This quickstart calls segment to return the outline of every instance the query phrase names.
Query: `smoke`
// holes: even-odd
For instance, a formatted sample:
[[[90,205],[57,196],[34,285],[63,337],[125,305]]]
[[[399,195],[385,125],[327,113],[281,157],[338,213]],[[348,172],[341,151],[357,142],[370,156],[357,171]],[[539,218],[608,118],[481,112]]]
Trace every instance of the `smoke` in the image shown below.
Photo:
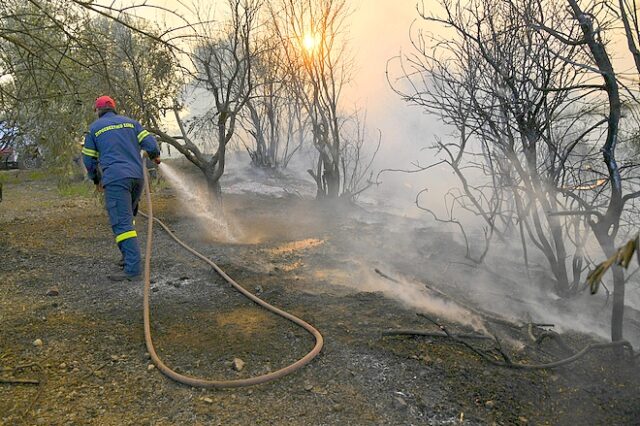
[[[501,243],[494,241],[485,266],[474,266],[466,259],[459,230],[455,226],[436,223],[430,215],[419,210],[415,204],[416,194],[427,187],[420,203],[442,214],[446,213],[443,196],[449,188],[459,187],[459,182],[445,165],[420,173],[385,172],[380,177],[381,184],[364,193],[360,198],[368,212],[356,218],[366,231],[369,227],[385,235],[371,235],[358,229],[348,232],[354,236],[344,251],[358,265],[356,278],[331,277],[330,281],[360,291],[378,291],[415,311],[427,313],[470,326],[479,331],[484,327],[481,319],[472,312],[429,291],[419,281],[428,282],[465,303],[513,319],[556,324],[556,331],[576,330],[609,339],[610,310],[605,291],[595,297],[585,294],[570,300],[559,299],[549,290],[552,286],[548,262],[536,253],[535,247],[529,247],[530,262],[540,271],[529,280],[523,269],[522,250],[517,238]],[[402,48],[412,49],[408,42],[409,25],[416,16],[415,3],[400,2],[372,4],[358,0],[350,37],[355,55],[354,85],[345,88],[343,106],[354,105],[367,112],[368,134],[375,135],[378,128],[382,134],[382,145],[375,164],[376,170],[389,169],[410,170],[437,162],[432,150],[425,149],[433,144],[435,134],[446,138],[447,132],[439,120],[405,104],[389,87],[385,73],[388,60],[401,53]],[[277,197],[293,194],[313,198],[314,186],[306,172],[310,162],[298,155],[289,166],[295,171],[295,187],[291,174],[278,183],[272,176],[249,169],[246,157],[228,163],[223,180],[224,192],[266,194]],[[165,164],[162,170],[168,181],[174,186],[183,205],[211,238],[232,242],[249,241],[236,226],[230,226],[225,217],[211,214],[202,192],[190,182],[184,182]],[[455,216],[464,223],[474,253],[481,249],[484,236],[481,221],[459,209]],[[640,293],[637,283],[630,283],[627,293],[628,306],[640,307]],[[373,265],[396,273],[397,284],[375,274]],[[640,341],[640,331],[624,334],[633,343]],[[269,236],[266,229],[261,241],[268,242]],[[299,222],[291,215],[291,229]],[[329,228],[333,222],[330,218],[322,221]],[[594,259],[601,258],[601,253],[594,253]]]
[[[558,332],[573,330],[609,339],[610,310],[605,291],[595,297],[586,293],[567,300],[554,296],[551,275],[544,259],[533,251],[529,255],[533,272],[530,280],[524,270],[520,244],[514,241],[494,242],[484,265],[475,265],[465,257],[465,248],[458,229],[434,222],[430,216],[420,213],[408,214],[413,188],[407,188],[408,194],[392,193],[385,203],[372,203],[344,209],[338,204],[313,201],[314,184],[304,180],[305,171],[270,172],[250,167],[248,156],[235,154],[228,158],[227,171],[221,181],[229,214],[224,216],[212,214],[197,170],[186,172],[163,162],[162,173],[177,193],[181,208],[194,218],[207,238],[230,243],[260,244],[267,255],[264,259],[251,250],[243,254],[237,253],[248,268],[271,273],[276,265],[280,272],[309,273],[319,282],[352,292],[378,292],[416,312],[421,312],[486,334],[486,326],[477,311],[489,312],[514,322],[552,323]],[[640,340],[638,332],[629,320],[631,328],[624,335],[635,346]],[[637,301],[638,285],[629,283],[628,302]],[[483,237],[482,233],[469,232],[468,236],[476,250]],[[428,202],[435,206],[442,201],[427,192]],[[393,204],[402,198],[408,207],[404,211]],[[396,281],[384,278],[375,272],[377,267]],[[426,287],[424,283],[449,296],[444,297]],[[381,196],[374,188],[374,196]],[[311,287],[300,290],[315,291]]]
[[[359,280],[351,281],[359,291],[380,292],[387,297],[399,301],[408,308],[420,313],[428,314],[451,322],[470,327],[477,332],[488,334],[484,321],[479,315],[451,300],[446,300],[432,290],[428,289],[425,284],[411,281],[401,277],[397,277],[392,280],[375,274],[371,265],[361,267]]]

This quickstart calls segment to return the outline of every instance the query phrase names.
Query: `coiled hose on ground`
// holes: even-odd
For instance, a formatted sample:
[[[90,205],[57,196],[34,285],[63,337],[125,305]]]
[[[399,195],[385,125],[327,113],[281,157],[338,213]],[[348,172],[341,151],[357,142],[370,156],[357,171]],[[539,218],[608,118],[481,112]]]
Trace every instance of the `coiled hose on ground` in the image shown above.
[[[153,217],[153,213],[148,174],[144,167],[144,188],[148,214],[140,213],[147,218],[147,236],[144,269],[144,286],[143,307],[145,343],[153,364],[166,376],[176,381],[190,386],[208,388],[235,388],[255,385],[275,380],[293,372],[310,362],[321,351],[323,344],[323,337],[314,327],[301,319],[269,304],[246,290],[230,277],[217,265],[206,257],[189,246],[178,238],[162,221]],[[150,273],[153,223],[155,220],[168,234],[174,240],[185,249],[211,266],[215,271],[238,291],[252,301],[270,311],[298,325],[308,331],[315,339],[315,344],[312,350],[296,362],[278,370],[262,375],[243,379],[229,380],[210,380],[184,375],[176,372],[162,362],[155,350],[151,334],[150,319]]]

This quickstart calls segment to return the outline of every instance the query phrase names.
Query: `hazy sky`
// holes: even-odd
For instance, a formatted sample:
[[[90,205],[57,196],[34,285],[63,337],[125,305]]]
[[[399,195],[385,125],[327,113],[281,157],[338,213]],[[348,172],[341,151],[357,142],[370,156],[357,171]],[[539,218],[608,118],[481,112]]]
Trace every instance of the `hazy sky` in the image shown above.
[[[367,121],[372,137],[379,128],[383,134],[383,153],[390,151],[386,156],[390,162],[394,157],[399,160],[397,166],[404,164],[413,157],[416,150],[432,144],[434,131],[442,135],[443,129],[438,126],[439,120],[435,117],[426,115],[417,107],[412,107],[404,103],[390,90],[385,74],[387,61],[401,52],[410,52],[409,32],[412,22],[418,18],[416,7],[419,2],[427,12],[435,10],[438,0],[373,0],[346,0],[352,12],[348,20],[349,24],[348,38],[355,64],[352,84],[344,90],[343,106],[350,108],[356,107],[367,111]],[[189,8],[196,4],[216,19],[223,19],[226,8],[226,0],[116,0],[116,5],[142,4],[162,6],[179,12],[182,16],[189,17]],[[617,41],[608,49],[617,59],[618,71],[628,69],[632,64],[629,59],[624,43]],[[144,13],[145,17],[160,20],[151,9],[146,9]],[[417,26],[431,30],[440,31],[440,29],[419,21]],[[169,18],[169,25],[177,25],[175,18]],[[112,0],[102,0],[102,3],[110,4]]]
[[[376,168],[410,169],[413,161],[419,160],[423,166],[434,162],[433,151],[422,149],[433,145],[435,134],[445,139],[448,132],[439,124],[441,120],[437,117],[426,115],[419,107],[407,105],[390,89],[385,73],[388,60],[402,52],[409,53],[412,49],[409,40],[409,33],[412,23],[418,18],[417,27],[440,33],[441,29],[419,20],[416,5],[423,0],[347,0],[352,12],[347,22],[349,23],[347,36],[355,66],[352,83],[343,91],[342,106],[350,110],[356,107],[367,114],[367,129],[372,145],[376,141],[378,128],[382,133],[382,146],[376,161]],[[442,166],[423,175],[384,175],[385,186],[393,188],[402,187],[411,195],[426,186],[430,187],[430,197],[451,185],[446,182],[451,173]],[[216,19],[224,20],[226,0],[198,0],[201,8]],[[180,5],[193,5],[193,0],[147,0],[147,4],[161,5],[180,12],[182,16],[189,17],[189,11]],[[610,45],[610,51],[620,65],[627,50],[622,42]],[[424,7],[427,12],[435,10],[438,0],[424,0]],[[618,71],[630,67],[621,66]],[[132,0],[121,0],[130,4]],[[133,0],[138,4],[144,0]],[[175,21],[168,25],[176,25]]]
[[[390,89],[385,76],[386,63],[390,58],[409,48],[409,29],[412,22],[417,16],[416,7],[416,0],[349,0],[348,4],[352,11],[349,19],[348,36],[351,52],[355,62],[355,70],[351,85],[344,90],[343,105],[348,108],[356,107],[367,112],[367,122],[370,134],[375,140],[378,128],[382,131],[383,139],[381,157],[385,157],[385,166],[396,162],[395,167],[406,164],[409,156],[423,146],[432,144],[426,134],[428,129],[434,126],[437,120],[426,116],[417,108],[407,106]],[[184,16],[190,15],[180,4],[193,5],[191,0],[148,0],[146,3],[161,6],[178,11]],[[225,0],[200,0],[199,4],[211,14],[222,18],[225,8]],[[148,10],[143,14],[147,17],[157,14]],[[122,4],[130,4],[133,2],[124,0]],[[427,5],[434,0],[426,0]],[[398,152],[399,147],[403,147],[402,152]],[[168,25],[175,25],[174,21]]]
[[[410,50],[409,35],[410,26],[417,17],[416,0],[353,0],[352,30],[350,36],[357,71],[354,75],[353,86],[345,91],[346,98],[368,110],[368,126],[382,130],[385,148],[381,153],[389,152],[399,157],[403,157],[399,163],[406,163],[406,154],[410,157],[421,147],[432,144],[429,134],[438,121],[434,117],[426,116],[418,107],[410,107],[391,91],[385,75],[387,61],[393,57]],[[398,156],[399,147],[402,155]]]
[[[384,168],[403,169],[413,168],[410,163],[419,158],[421,165],[433,162],[432,150],[420,150],[433,144],[433,133],[443,133],[436,117],[425,115],[420,108],[407,105],[390,88],[385,75],[388,59],[410,50],[409,33],[412,22],[418,17],[416,9],[417,0],[347,0],[351,13],[347,21],[347,38],[354,63],[353,81],[343,90],[342,105],[349,112],[356,108],[367,114],[367,131],[370,146],[374,148],[378,138],[378,129],[382,134],[382,143],[374,165],[376,171]],[[399,196],[411,207],[416,193],[427,185],[433,190],[445,184],[444,180],[432,176],[399,174],[384,174],[383,183],[378,189],[382,197]],[[199,7],[215,19],[223,20],[226,9],[226,0],[198,0]],[[183,16],[188,17],[190,12],[180,4],[193,5],[193,0],[147,0],[147,4],[157,5],[177,11]],[[147,9],[143,15],[159,22],[166,19],[169,26],[178,26],[176,18],[157,16],[162,14]],[[431,170],[437,176],[448,176],[452,172],[444,170]],[[431,9],[436,0],[425,0],[427,10]],[[132,0],[121,0],[120,4],[131,4]],[[195,110],[199,110],[199,105],[194,105]],[[144,0],[133,0],[137,4]]]
[[[376,160],[376,168],[413,169],[411,163],[417,161],[424,166],[434,161],[434,151],[422,149],[433,145],[435,133],[441,135],[447,131],[439,124],[439,118],[424,113],[419,107],[409,105],[390,89],[385,73],[388,61],[401,53],[411,51],[409,33],[412,22],[417,19],[416,0],[353,0],[352,30],[350,34],[356,69],[352,86],[345,91],[346,98],[367,110],[367,124],[370,137],[375,137],[378,129],[382,132],[382,145]],[[391,197],[402,201],[397,204],[410,215],[416,193],[426,187],[430,187],[430,194],[436,197],[449,187],[448,178],[452,172],[441,167],[430,172],[417,174],[387,173],[381,176],[382,185],[376,191],[380,197]],[[429,7],[433,0],[426,0],[425,4]],[[422,21],[416,24],[426,27]]]

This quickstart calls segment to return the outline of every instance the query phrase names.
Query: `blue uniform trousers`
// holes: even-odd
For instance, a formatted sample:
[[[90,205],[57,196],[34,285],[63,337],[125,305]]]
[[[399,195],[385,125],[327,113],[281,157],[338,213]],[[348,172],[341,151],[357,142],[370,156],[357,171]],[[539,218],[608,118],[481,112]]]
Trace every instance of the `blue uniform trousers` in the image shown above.
[[[143,186],[143,179],[131,178],[125,178],[109,182],[104,188],[106,207],[116,242],[123,256],[125,265],[123,270],[129,275],[137,275],[141,273],[141,257],[139,244],[133,222],[135,213],[137,214],[138,206]]]

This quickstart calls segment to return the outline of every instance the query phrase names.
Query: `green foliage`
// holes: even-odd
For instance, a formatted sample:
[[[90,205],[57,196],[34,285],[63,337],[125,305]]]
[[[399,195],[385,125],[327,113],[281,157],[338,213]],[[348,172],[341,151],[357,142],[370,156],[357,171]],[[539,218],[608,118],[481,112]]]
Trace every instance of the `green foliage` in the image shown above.
[[[49,166],[53,168],[64,168],[78,147],[75,143],[86,123],[81,119],[82,80],[88,73],[88,66],[77,60],[71,52],[79,48],[74,34],[83,30],[87,19],[65,6],[63,1],[41,3],[8,2],[2,5],[2,15],[9,13],[0,30],[15,35],[9,43],[5,38],[0,45],[0,68],[5,71],[5,83],[1,86],[3,96],[0,100],[0,119],[7,121],[19,129],[20,141],[25,144],[38,144],[43,152]],[[49,16],[55,16],[61,26],[53,25]]]
[[[41,169],[36,170],[30,170],[25,172],[21,175],[20,179],[24,181],[38,181],[47,180],[51,178],[51,177],[47,170]]]
[[[29,1],[7,0],[0,5],[0,76],[0,119],[19,129],[23,142],[40,146],[48,169],[62,182],[70,180],[77,171],[73,159],[77,157],[88,125],[94,120],[93,101],[99,95],[108,94],[116,99],[119,111],[148,124],[159,118],[172,99],[178,83],[174,73],[175,65],[170,49],[155,38],[146,36],[110,19],[90,15],[86,10],[67,0]],[[153,33],[148,23],[124,16],[120,20],[135,28],[145,28],[147,34]]]
[[[0,183],[7,184],[15,184],[28,181],[42,181],[51,179],[51,175],[48,170],[44,169],[37,169],[33,170],[18,170],[0,171]]]
[[[95,192],[94,184],[84,181],[79,182],[66,182],[62,184],[58,185],[58,191],[61,196],[68,197],[74,197],[89,198],[93,196]]]
[[[154,39],[143,36],[115,21],[99,17],[91,20],[91,32],[96,44],[96,49],[86,49],[83,53],[99,59],[102,65],[101,70],[92,74],[89,81],[93,89],[92,100],[103,94],[109,94],[115,99],[120,112],[149,124],[156,122],[171,105],[181,82],[176,73],[176,62],[172,52],[168,46]],[[123,18],[130,25],[152,33],[160,31],[149,27],[147,22],[130,18]]]

